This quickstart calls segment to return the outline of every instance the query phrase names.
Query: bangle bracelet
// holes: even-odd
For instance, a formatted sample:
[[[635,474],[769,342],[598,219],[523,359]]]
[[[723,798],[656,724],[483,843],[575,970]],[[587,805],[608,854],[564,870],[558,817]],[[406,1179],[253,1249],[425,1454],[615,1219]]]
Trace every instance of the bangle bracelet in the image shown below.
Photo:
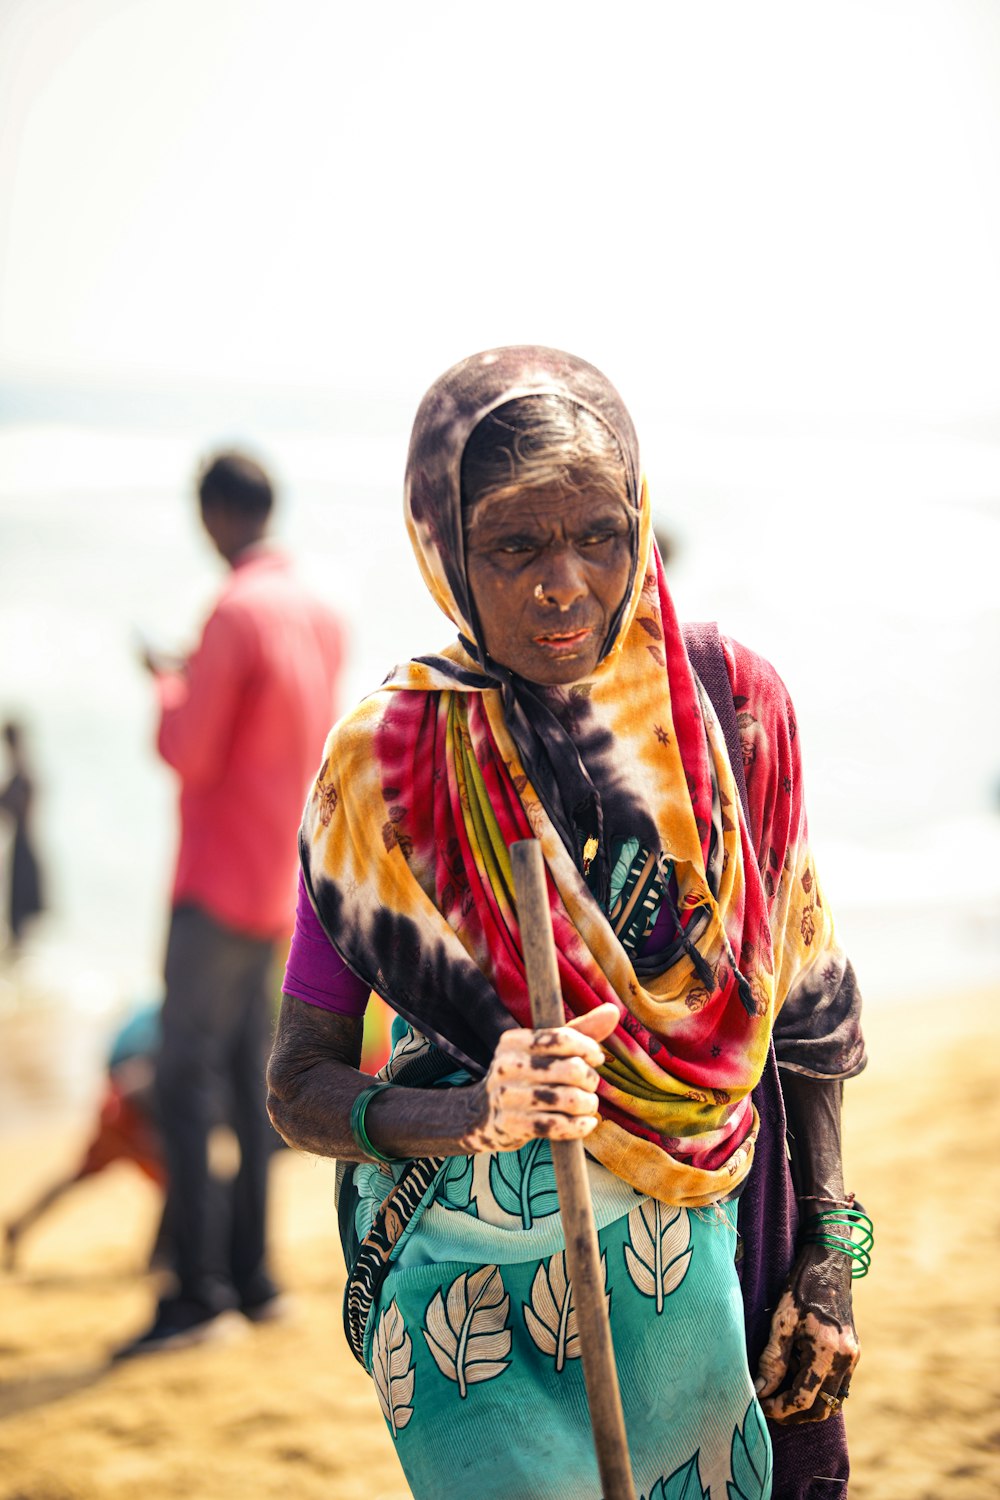
[[[377,1082],[362,1090],[356,1097],[351,1110],[350,1121],[350,1131],[356,1144],[366,1157],[387,1164],[397,1159],[384,1153],[370,1141],[365,1128],[365,1115],[371,1100],[379,1093],[392,1085]]]
[[[860,1209],[846,1206],[835,1211],[815,1214],[806,1221],[802,1238],[804,1244],[813,1244],[847,1255],[852,1261],[851,1279],[860,1279],[868,1273],[874,1241],[872,1220]]]

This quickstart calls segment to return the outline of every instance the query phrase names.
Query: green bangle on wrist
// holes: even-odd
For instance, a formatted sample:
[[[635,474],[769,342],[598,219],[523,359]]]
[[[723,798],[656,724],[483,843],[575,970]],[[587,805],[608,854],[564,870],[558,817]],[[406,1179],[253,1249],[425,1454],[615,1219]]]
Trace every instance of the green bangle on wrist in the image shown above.
[[[365,1116],[371,1100],[380,1092],[392,1086],[390,1084],[377,1082],[362,1090],[356,1097],[351,1110],[350,1121],[351,1134],[358,1148],[369,1158],[384,1163],[389,1163],[397,1159],[384,1153],[370,1141],[365,1128]]]
[[[873,1223],[866,1213],[856,1207],[846,1206],[832,1211],[815,1214],[806,1220],[801,1240],[805,1244],[813,1244],[847,1255],[852,1261],[851,1279],[859,1279],[868,1274],[874,1240]]]

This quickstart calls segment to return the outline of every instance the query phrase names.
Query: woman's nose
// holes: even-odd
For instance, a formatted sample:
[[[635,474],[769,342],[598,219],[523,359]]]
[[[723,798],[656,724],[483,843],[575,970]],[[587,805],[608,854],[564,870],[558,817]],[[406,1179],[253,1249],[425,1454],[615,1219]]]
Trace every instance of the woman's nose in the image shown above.
[[[561,611],[568,611],[573,605],[586,596],[588,589],[583,561],[572,547],[550,549],[545,556],[541,582],[536,588],[536,596],[558,606]]]

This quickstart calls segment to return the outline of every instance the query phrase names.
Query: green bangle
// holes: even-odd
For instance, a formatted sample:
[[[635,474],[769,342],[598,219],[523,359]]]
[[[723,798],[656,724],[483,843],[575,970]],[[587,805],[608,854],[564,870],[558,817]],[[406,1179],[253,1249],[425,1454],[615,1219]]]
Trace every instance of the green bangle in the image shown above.
[[[383,1163],[388,1163],[398,1159],[384,1153],[370,1141],[365,1128],[365,1117],[367,1109],[374,1096],[392,1086],[386,1083],[375,1083],[364,1089],[358,1094],[353,1104],[350,1117],[350,1130],[355,1143],[366,1156]]]
[[[872,1220],[862,1210],[852,1207],[844,1207],[834,1211],[813,1215],[805,1223],[802,1239],[804,1244],[813,1244],[845,1254],[852,1259],[852,1280],[866,1276],[870,1267],[874,1236]]]

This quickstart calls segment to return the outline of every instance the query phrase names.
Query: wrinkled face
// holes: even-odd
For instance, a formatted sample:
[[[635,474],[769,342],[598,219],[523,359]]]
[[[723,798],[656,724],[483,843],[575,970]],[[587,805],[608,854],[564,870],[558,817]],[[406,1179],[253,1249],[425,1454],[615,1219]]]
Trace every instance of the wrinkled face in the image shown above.
[[[629,585],[632,560],[629,515],[625,500],[605,491],[589,492],[545,487],[508,491],[486,496],[472,507],[465,521],[466,573],[487,649],[493,659],[529,681],[546,685],[567,685],[588,676],[596,667],[613,618]]]

